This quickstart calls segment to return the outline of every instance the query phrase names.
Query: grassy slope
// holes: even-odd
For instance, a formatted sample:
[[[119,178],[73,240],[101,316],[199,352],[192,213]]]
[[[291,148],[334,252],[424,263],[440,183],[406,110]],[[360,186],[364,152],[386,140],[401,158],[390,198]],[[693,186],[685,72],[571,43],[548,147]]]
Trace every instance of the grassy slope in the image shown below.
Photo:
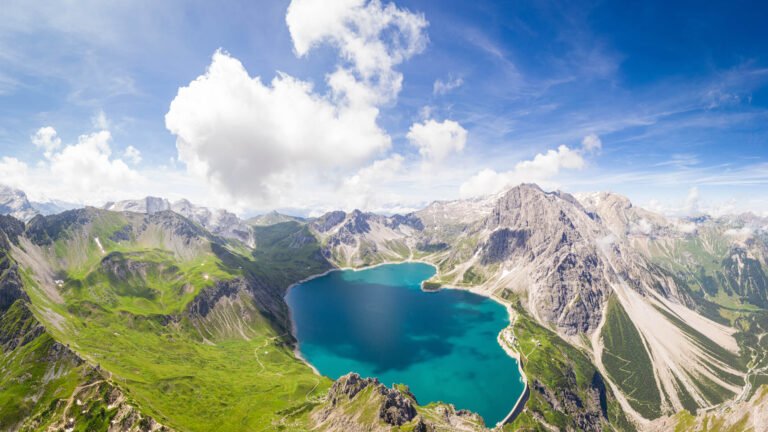
[[[756,412],[763,410],[768,401],[768,386],[762,386],[755,392],[755,397],[730,410],[723,412],[710,412],[694,416],[684,410],[673,417],[674,427],[674,432],[753,432],[763,430],[765,425],[761,423],[762,418],[753,416]]]
[[[218,240],[183,258],[163,248],[164,234],[159,229],[155,239],[135,238],[111,241],[115,234],[131,222],[119,215],[98,212],[83,236],[77,225],[48,227],[43,231],[53,244],[54,262],[74,263],[71,267],[63,267],[58,275],[66,281],[60,290],[66,302],[58,305],[48,300],[29,277],[25,277],[33,301],[49,317],[58,315],[65,321],[52,326],[57,338],[69,344],[84,357],[104,370],[144,412],[173,428],[192,431],[225,430],[302,430],[306,428],[309,413],[325,403],[322,399],[332,381],[314,374],[307,365],[295,358],[290,347],[291,335],[278,333],[247,296],[242,295],[223,312],[228,320],[245,320],[247,327],[247,337],[225,333],[209,334],[214,343],[204,343],[184,313],[187,305],[200,291],[220,280],[238,277],[253,277],[283,289],[293,282],[331,267],[318,253],[319,246],[303,224],[288,222],[256,228],[256,247],[252,252]],[[440,422],[440,406],[417,407],[426,418]],[[362,410],[379,410],[378,400],[360,402]],[[99,237],[105,253],[90,239]],[[16,401],[20,394],[9,395]]]
[[[268,427],[286,420],[284,412],[308,404],[312,396],[326,391],[331,381],[314,374],[308,366],[294,357],[289,344],[290,336],[276,334],[266,319],[256,316],[246,317],[250,338],[222,338],[213,345],[202,343],[199,336],[184,318],[174,320],[196,293],[217,280],[241,276],[259,263],[233,252],[220,258],[211,250],[181,258],[167,250],[158,250],[163,234],[158,227],[157,241],[132,239],[118,243],[107,239],[127,223],[119,214],[98,211],[86,237],[80,235],[78,226],[48,229],[58,260],[74,263],[66,274],[67,281],[63,290],[64,304],[49,302],[38,289],[28,289],[34,303],[63,317],[64,324],[50,325],[58,339],[70,344],[81,355],[109,372],[143,410],[169,426],[183,430],[249,430]],[[100,264],[103,257],[97,245],[81,240],[98,235],[107,253],[122,251],[120,259],[149,264],[149,277],[117,281]],[[291,276],[281,273],[269,275],[275,280],[284,280]],[[242,310],[255,311],[254,305],[246,305]],[[264,274],[272,270],[261,267]]]
[[[706,230],[699,235],[677,240],[665,246],[653,244],[650,249],[653,261],[662,267],[671,271],[690,291],[694,299],[708,301],[720,306],[723,311],[753,311],[765,304],[766,299],[759,300],[752,295],[747,295],[748,286],[739,286],[738,282],[724,273],[725,268],[734,265],[730,256],[731,243],[724,235],[712,230]],[[754,266],[760,267],[758,262],[748,261],[752,266],[748,269],[758,281],[765,285],[765,275]],[[717,315],[708,317],[717,320]],[[743,282],[751,284],[750,279]]]
[[[641,336],[616,298],[612,296],[608,302],[606,320],[601,333],[604,345],[602,356],[603,364],[613,380],[627,397],[631,406],[646,418],[655,418],[661,415],[661,398],[659,390],[654,380],[649,378],[654,376],[651,360],[644,346]]]
[[[0,431],[17,427],[21,430],[39,430],[54,424],[67,424],[65,419],[75,418],[79,426],[75,430],[105,431],[110,421],[117,413],[117,407],[109,408],[104,395],[110,389],[97,370],[84,363],[64,347],[56,342],[52,336],[41,328],[24,300],[18,300],[0,317],[0,333],[4,336],[13,335],[24,341],[15,347],[5,346],[0,357],[0,390]],[[72,408],[67,403],[74,395],[83,403]]]
[[[554,333],[538,324],[528,316],[518,302],[514,302],[518,317],[513,330],[519,343],[518,351],[523,361],[523,369],[531,388],[531,395],[522,414],[510,425],[505,426],[504,430],[546,430],[539,420],[560,429],[579,428],[573,419],[589,411],[594,415],[600,412],[601,423],[607,419],[614,430],[633,431],[634,427],[628,421],[609,388],[604,385],[602,377],[585,353],[567,343]],[[550,394],[556,397],[558,406],[554,406],[545,394],[537,388],[536,381]],[[573,395],[583,403],[580,407],[576,404],[564,405],[563,401],[567,399],[573,400]]]

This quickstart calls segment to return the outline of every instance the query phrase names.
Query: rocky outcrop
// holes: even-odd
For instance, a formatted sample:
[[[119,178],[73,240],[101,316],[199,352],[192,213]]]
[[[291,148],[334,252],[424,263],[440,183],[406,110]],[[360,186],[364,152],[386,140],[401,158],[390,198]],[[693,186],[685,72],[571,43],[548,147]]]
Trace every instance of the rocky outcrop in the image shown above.
[[[452,405],[436,404],[428,409],[419,408],[415,396],[404,386],[386,387],[374,378],[361,378],[357,373],[350,373],[341,377],[331,386],[324,403],[310,414],[314,429],[326,431],[343,431],[347,432],[406,430],[429,432],[440,430],[455,430],[459,429],[484,430],[482,420],[478,415],[465,410],[456,411]],[[430,414],[420,413],[420,409],[427,410]]]
[[[212,286],[204,288],[188,305],[184,313],[205,339],[234,336],[248,339],[253,331],[251,327],[258,320],[267,319],[273,329],[282,334],[290,333],[290,322],[288,309],[279,291],[252,276],[247,278],[241,277],[228,280],[218,280]]]
[[[311,225],[315,230],[323,233],[327,232],[342,222],[343,222],[346,217],[346,213],[342,211],[334,211],[325,214],[313,221]]]

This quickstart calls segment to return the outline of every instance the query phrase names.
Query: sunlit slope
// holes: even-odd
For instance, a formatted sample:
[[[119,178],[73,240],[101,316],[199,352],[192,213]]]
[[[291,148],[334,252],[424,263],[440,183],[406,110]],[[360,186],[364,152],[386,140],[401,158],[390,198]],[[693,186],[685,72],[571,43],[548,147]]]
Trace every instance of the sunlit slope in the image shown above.
[[[107,379],[108,373],[86,362],[68,347],[55,339],[33,314],[25,286],[23,274],[9,252],[18,242],[24,226],[18,221],[0,215],[0,430],[106,430],[111,427],[115,430],[128,431],[159,427],[154,420],[137,412],[134,408],[136,404]]]
[[[21,293],[28,293],[30,308],[48,330],[49,342],[69,347],[78,367],[99,372],[84,384],[74,380],[71,386],[116,389],[147,418],[152,417],[167,428],[190,431],[231,430],[304,430],[318,423],[318,415],[336,419],[338,408],[327,393],[332,381],[313,373],[310,367],[295,357],[288,309],[282,297],[289,284],[331,268],[305,225],[293,221],[255,228],[256,248],[216,237],[189,220],[170,211],[150,214],[118,213],[89,208],[32,220],[27,226],[17,225],[17,240],[9,248],[19,263]],[[364,421],[356,415],[341,429],[333,422],[323,424],[325,430],[401,429],[409,431],[420,424],[445,424],[454,415],[449,407],[441,404],[421,408],[415,401],[408,402],[413,409],[401,412],[387,404],[387,400],[376,397],[356,401],[354,406],[374,415]],[[114,409],[95,406],[69,421],[76,430],[107,430],[109,417]],[[26,390],[2,395],[18,402]],[[482,422],[473,418],[468,424],[482,430]],[[93,397],[105,397],[101,389]],[[16,364],[13,371],[23,372]]]
[[[261,270],[252,258],[240,255],[224,241],[214,237],[189,220],[170,212],[145,215],[86,209],[31,221],[14,252],[23,268],[33,308],[56,337],[92,364],[98,364],[144,411],[170,427],[186,430],[244,430],[287,421],[283,410],[311,404],[312,395],[324,393],[331,381],[314,375],[309,367],[292,355],[290,329],[280,287],[264,283],[256,273]]]

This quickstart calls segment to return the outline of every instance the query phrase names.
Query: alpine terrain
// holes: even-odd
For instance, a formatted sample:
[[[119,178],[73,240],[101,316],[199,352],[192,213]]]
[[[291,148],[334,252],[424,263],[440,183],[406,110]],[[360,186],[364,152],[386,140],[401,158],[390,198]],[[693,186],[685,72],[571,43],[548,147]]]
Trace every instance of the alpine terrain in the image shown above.
[[[0,220],[0,402],[0,430],[182,430],[336,430],[340,431],[399,430],[605,430],[765,430],[768,395],[768,277],[768,220],[748,214],[721,218],[669,219],[634,206],[624,197],[607,192],[575,196],[527,184],[482,199],[436,202],[417,212],[394,216],[338,211],[305,220],[275,213],[243,222],[233,214],[155,198],[111,203],[102,209],[89,207],[28,218],[29,207],[10,204]],[[510,308],[510,324],[499,333],[498,342],[521,362],[527,387],[517,409],[504,425],[485,424],[480,416],[439,402],[421,406],[404,382],[391,388],[352,372],[333,383],[296,356],[290,313],[283,296],[293,283],[332,269],[411,260],[432,263],[438,271],[423,289],[460,288],[487,295]]]

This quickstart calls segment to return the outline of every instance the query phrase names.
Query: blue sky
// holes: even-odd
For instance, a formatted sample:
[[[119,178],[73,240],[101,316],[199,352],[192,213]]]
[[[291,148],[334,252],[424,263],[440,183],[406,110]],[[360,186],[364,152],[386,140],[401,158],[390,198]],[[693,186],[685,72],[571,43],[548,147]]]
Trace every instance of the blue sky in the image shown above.
[[[89,204],[153,194],[231,208],[245,214],[276,208],[302,213],[357,207],[386,212],[417,208],[433,200],[483,195],[525,180],[569,191],[613,190],[652,210],[679,215],[706,212],[768,211],[768,8],[761,2],[705,2],[509,2],[417,1],[377,2],[296,0],[231,2],[10,2],[0,27],[0,181],[26,190],[34,199],[53,198]]]

